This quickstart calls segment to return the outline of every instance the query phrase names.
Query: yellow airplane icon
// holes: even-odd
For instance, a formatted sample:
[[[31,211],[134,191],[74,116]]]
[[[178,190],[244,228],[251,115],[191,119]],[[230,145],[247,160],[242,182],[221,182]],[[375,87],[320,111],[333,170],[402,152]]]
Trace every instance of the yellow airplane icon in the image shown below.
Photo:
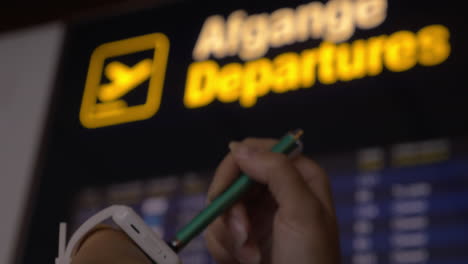
[[[166,35],[162,33],[153,33],[115,41],[102,44],[95,48],[91,55],[87,78],[85,84],[79,118],[85,128],[96,128],[136,121],[147,119],[156,114],[160,107],[170,43]],[[126,65],[115,58],[124,55],[131,55],[143,51],[152,52],[152,56],[143,58],[134,65]],[[147,91],[145,101],[135,104],[137,102],[127,102],[126,95],[141,88],[144,88],[137,98],[143,98],[143,92]],[[109,81],[102,82],[103,76]],[[109,63],[105,63],[107,59],[111,59]]]
[[[129,67],[121,62],[115,61],[108,64],[105,69],[105,74],[107,78],[112,82],[110,83],[101,85],[98,94],[98,99],[102,102],[108,102],[113,101],[121,97],[137,87],[140,84],[150,78],[151,73],[152,69],[152,59],[144,59],[132,67]]]

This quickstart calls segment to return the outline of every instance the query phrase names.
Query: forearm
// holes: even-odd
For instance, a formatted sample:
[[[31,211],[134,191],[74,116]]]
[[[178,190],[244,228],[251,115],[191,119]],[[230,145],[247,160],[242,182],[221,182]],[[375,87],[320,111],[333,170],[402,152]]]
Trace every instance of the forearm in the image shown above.
[[[109,263],[116,264],[151,264],[151,261],[146,256],[131,240],[127,235],[120,231],[110,228],[99,228],[89,235],[85,239],[77,249],[72,259],[72,264],[105,264]]]

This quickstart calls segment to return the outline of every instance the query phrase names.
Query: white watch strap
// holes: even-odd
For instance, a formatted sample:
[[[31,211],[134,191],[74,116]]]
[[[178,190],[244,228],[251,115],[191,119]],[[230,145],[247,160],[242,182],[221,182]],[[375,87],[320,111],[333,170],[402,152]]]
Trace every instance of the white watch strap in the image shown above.
[[[118,205],[113,205],[104,209],[91,217],[80,226],[73,235],[67,245],[65,241],[66,239],[66,223],[60,223],[59,238],[59,249],[58,256],[55,260],[55,264],[71,264],[71,255],[74,249],[86,234],[96,226],[105,220],[112,217],[113,213],[121,206]]]

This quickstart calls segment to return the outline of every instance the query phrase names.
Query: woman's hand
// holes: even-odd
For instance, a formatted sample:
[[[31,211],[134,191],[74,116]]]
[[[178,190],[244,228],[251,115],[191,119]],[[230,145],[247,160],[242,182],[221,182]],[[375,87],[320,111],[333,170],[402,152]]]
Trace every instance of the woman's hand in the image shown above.
[[[335,215],[328,179],[323,170],[311,160],[303,156],[298,156],[293,159],[281,154],[268,151],[277,141],[269,139],[247,139],[240,143],[236,142],[230,144],[231,151],[221,163],[217,169],[208,193],[208,201],[212,200],[224,190],[242,171],[261,184],[250,190],[244,199],[235,205],[227,212],[212,223],[205,232],[205,237],[208,248],[216,261],[220,264],[232,264],[236,263],[247,264],[269,263],[276,264],[330,264],[340,263],[339,241]]]

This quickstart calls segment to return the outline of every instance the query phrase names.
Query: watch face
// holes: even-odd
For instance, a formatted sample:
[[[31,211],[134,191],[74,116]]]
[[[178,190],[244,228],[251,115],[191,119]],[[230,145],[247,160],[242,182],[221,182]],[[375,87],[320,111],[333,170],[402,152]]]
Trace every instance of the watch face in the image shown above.
[[[135,243],[146,255],[156,263],[173,264],[181,263],[177,255],[176,252],[172,250],[162,237],[155,233],[131,207],[125,206],[117,206],[113,213],[112,218],[117,224]]]

